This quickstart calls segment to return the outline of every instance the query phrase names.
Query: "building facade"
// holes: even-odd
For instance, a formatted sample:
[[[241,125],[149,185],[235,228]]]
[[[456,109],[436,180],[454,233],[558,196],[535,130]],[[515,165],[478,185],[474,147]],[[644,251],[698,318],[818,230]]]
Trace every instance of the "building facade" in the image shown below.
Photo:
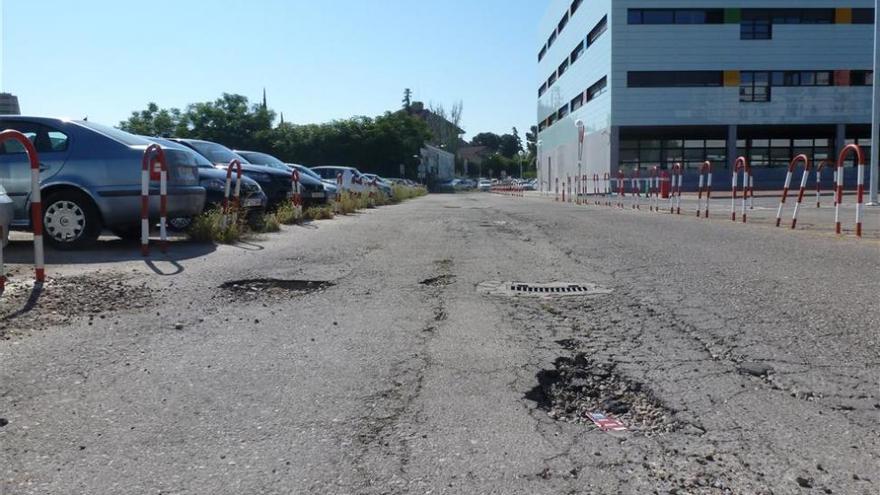
[[[20,115],[20,108],[18,98],[14,95],[8,93],[4,93],[0,92],[0,115]]]
[[[692,170],[708,159],[716,171],[728,170],[737,156],[747,156],[754,170],[757,188],[779,188],[791,157],[804,152],[814,161],[836,158],[837,151],[847,143],[858,142],[869,154],[872,99],[874,14],[873,0],[678,0],[552,0],[541,23],[537,48],[538,64],[539,179],[543,190],[554,190],[556,180],[578,175],[578,132],[575,122],[580,119],[586,127],[581,174],[646,171],[656,165],[665,170],[677,162]]]

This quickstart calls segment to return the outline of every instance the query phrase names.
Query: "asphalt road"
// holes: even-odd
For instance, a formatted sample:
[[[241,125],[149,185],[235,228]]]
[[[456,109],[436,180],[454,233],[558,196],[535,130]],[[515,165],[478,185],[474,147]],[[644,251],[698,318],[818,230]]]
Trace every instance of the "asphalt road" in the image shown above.
[[[398,493],[523,494],[594,493],[876,494],[880,489],[879,242],[666,215],[559,204],[540,199],[471,194],[433,196],[351,217],[299,227],[238,247],[173,246],[171,257],[145,264],[131,247],[106,242],[113,263],[102,262],[100,252],[71,256],[65,266],[49,266],[55,278],[37,300],[27,303],[26,266],[19,266],[0,323],[0,494],[394,494]],[[476,289],[484,281],[572,282],[608,290],[593,295],[543,299],[484,294]],[[629,430],[606,434],[584,418],[584,412],[612,412]],[[272,283],[265,279],[333,282],[327,287]]]

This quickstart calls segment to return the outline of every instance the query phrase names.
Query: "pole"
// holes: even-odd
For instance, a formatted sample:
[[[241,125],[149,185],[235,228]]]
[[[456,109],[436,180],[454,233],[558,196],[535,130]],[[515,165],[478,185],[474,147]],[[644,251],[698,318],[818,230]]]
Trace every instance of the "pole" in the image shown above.
[[[869,193],[868,204],[874,206],[878,206],[878,182],[880,182],[880,147],[880,84],[876,81],[878,68],[880,68],[880,21],[880,0],[875,0],[874,46],[873,87],[872,134],[872,141],[870,166]]]

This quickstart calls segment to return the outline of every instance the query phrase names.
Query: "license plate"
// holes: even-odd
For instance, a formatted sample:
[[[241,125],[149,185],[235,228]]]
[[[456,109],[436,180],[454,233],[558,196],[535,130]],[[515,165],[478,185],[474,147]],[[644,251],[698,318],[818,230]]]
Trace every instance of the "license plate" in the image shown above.
[[[249,198],[245,200],[244,205],[246,207],[257,207],[262,206],[262,202],[261,198]]]
[[[310,197],[313,198],[323,198],[325,197],[325,193],[319,192],[313,192]]]

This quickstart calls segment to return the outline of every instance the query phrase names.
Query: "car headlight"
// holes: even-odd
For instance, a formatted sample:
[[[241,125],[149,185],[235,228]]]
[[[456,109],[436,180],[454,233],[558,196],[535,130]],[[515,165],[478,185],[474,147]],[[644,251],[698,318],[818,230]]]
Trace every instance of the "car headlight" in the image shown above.
[[[269,174],[258,172],[245,172],[244,175],[253,180],[259,182],[271,182],[271,177]]]
[[[216,191],[225,191],[225,181],[218,179],[207,179],[209,180],[204,180],[200,182],[201,186],[209,190]]]

